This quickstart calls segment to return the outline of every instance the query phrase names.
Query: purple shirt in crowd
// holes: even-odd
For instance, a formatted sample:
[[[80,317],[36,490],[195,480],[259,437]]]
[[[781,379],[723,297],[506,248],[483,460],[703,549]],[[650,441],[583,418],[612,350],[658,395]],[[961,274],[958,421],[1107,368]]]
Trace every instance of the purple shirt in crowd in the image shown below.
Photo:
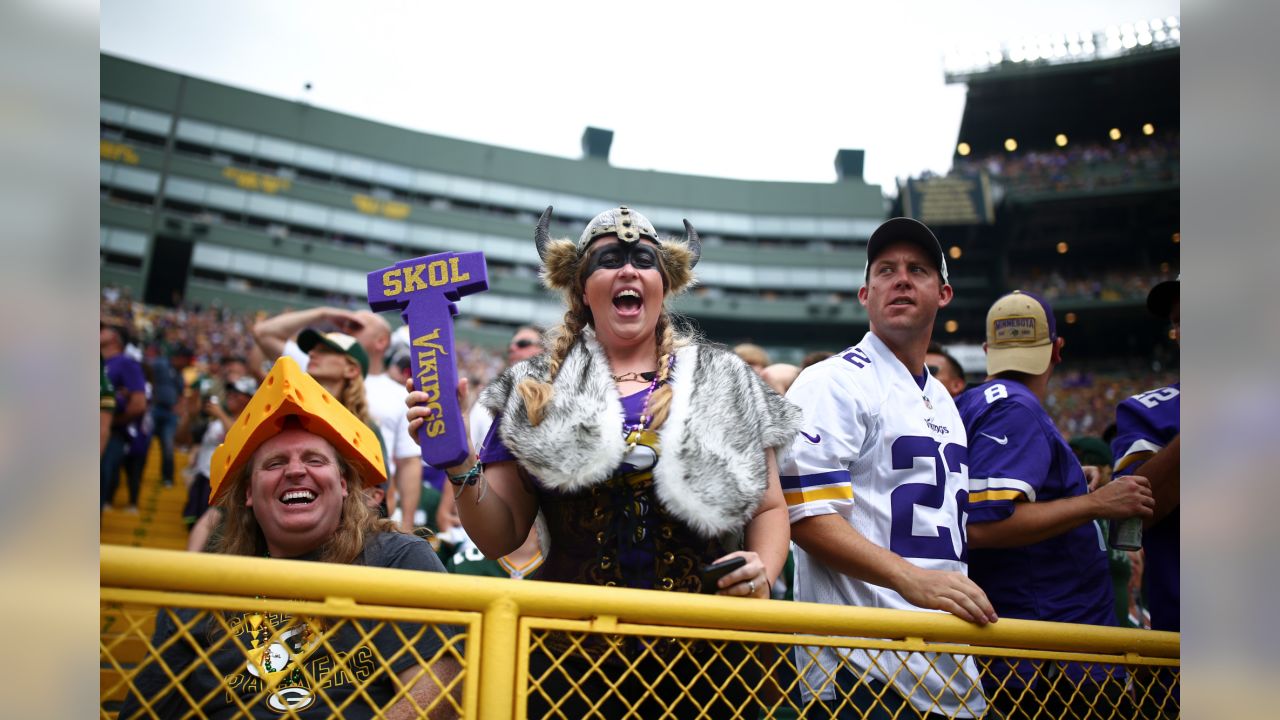
[[[1180,431],[1180,382],[1170,386],[1146,392],[1127,399],[1118,405],[1116,413],[1117,432],[1112,444],[1116,476],[1139,474],[1139,469],[1144,462],[1178,436]],[[1144,531],[1143,546],[1145,553],[1144,584],[1151,617],[1152,630],[1180,631],[1179,550],[1179,508],[1175,507],[1163,520]]]
[[[994,522],[1012,516],[1016,502],[1045,502],[1087,494],[1087,482],[1077,458],[1033,393],[1019,382],[996,380],[979,385],[956,399],[969,436],[969,523]],[[1107,625],[1115,625],[1113,592],[1106,549],[1099,527],[1090,521],[1055,537],[1016,548],[970,549],[970,577],[984,589],[1000,617]]]
[[[134,392],[146,392],[146,380],[141,364],[123,352],[105,361],[105,369],[108,379],[115,390],[116,404],[116,414],[121,414],[127,408],[130,395]],[[129,438],[128,454],[134,455],[145,452],[147,448],[147,438],[142,431],[142,423],[145,413],[127,424],[123,430]],[[112,432],[122,432],[117,429]]]
[[[1020,382],[997,380],[973,387],[956,400],[969,437],[969,524],[1000,521],[1013,515],[1017,502],[1046,502],[1083,495],[1089,490],[1079,461],[1033,393]],[[1091,521],[1053,537],[1019,547],[969,549],[969,577],[985,591],[999,617],[1108,626],[1117,625],[1107,551],[1100,527]],[[1017,687],[1019,683],[993,679],[1014,669],[1024,684],[1035,684],[1036,664],[1028,661],[994,662],[984,677],[984,685]],[[1111,666],[1090,664],[1089,675],[1099,683],[1118,670]],[[1065,667],[1066,676],[1078,682],[1085,669],[1073,663]]]

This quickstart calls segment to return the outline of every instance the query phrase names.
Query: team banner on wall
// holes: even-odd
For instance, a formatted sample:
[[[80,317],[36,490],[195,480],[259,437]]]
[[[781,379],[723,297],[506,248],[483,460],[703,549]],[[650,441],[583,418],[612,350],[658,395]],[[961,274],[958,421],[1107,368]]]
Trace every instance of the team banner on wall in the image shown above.
[[[977,177],[948,177],[921,179],[908,179],[902,193],[904,214],[930,226],[990,224],[995,220],[988,177],[983,173]]]

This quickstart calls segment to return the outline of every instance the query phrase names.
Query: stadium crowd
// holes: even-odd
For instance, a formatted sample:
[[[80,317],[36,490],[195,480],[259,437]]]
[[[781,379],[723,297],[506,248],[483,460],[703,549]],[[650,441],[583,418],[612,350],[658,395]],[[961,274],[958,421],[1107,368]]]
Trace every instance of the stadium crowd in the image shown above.
[[[1165,132],[1148,137],[1119,140],[1107,143],[1072,143],[1060,149],[1005,152],[996,152],[980,157],[957,157],[953,165],[951,174],[974,178],[984,170],[994,183],[1013,193],[1046,191],[1097,190],[1143,184],[1178,182],[1180,167],[1180,135],[1176,132]]]
[[[1111,302],[1144,299],[1149,289],[1158,283],[1169,278],[1167,273],[1153,273],[1114,271],[1086,274],[1083,270],[1075,274],[1056,267],[1047,272],[1011,273],[1010,287],[1030,287],[1038,289],[1046,300],[1052,301],[1071,299],[1098,300]]]
[[[148,355],[170,357],[179,347],[189,351],[191,362],[182,374],[190,382],[202,375],[212,373],[225,359],[234,358],[246,362],[246,369],[259,381],[265,376],[274,358],[265,358],[255,344],[250,331],[256,323],[268,317],[268,311],[238,312],[216,305],[182,304],[174,308],[146,304],[134,298],[129,288],[102,287],[100,305],[101,323],[122,326],[128,331],[130,340],[125,351],[140,362]],[[460,371],[477,387],[485,385],[503,369],[502,352],[459,340],[458,346]]]
[[[854,347],[796,366],[772,364],[762,348],[742,344],[733,353],[678,333],[665,301],[690,286],[701,249],[691,225],[684,240],[661,239],[645,217],[624,207],[600,213],[576,241],[548,238],[549,207],[535,233],[545,284],[565,297],[566,319],[544,337],[539,328],[518,328],[505,356],[459,341],[453,352],[470,390],[463,411],[477,403],[489,412],[460,465],[421,479],[438,504],[443,490],[454,500],[400,524],[392,495],[398,462],[419,457],[387,449],[440,419],[437,393],[404,390],[410,344],[376,315],[331,307],[281,314],[231,312],[219,306],[160,308],[139,303],[123,290],[104,287],[101,300],[102,413],[111,422],[102,454],[102,505],[107,509],[123,471],[135,507],[141,465],[155,437],[162,445],[162,482],[175,483],[174,447],[200,445],[190,491],[222,511],[207,546],[225,553],[445,571],[456,550],[435,538],[437,557],[406,529],[465,527],[457,540],[500,562],[499,574],[578,583],[947,612],[979,626],[1007,617],[1107,625],[1147,625],[1132,577],[1144,565],[1164,584],[1150,626],[1177,630],[1177,383],[1173,375],[1124,376],[1065,367],[1052,309],[1044,298],[1016,292],[999,299],[988,314],[987,378],[973,386],[943,384],[939,348],[930,344],[936,315],[954,297],[940,243],[923,224],[904,218],[889,220],[870,236],[862,301],[872,328]],[[939,653],[902,653],[887,669],[822,649],[807,665],[797,647],[795,665],[805,668],[804,702],[855,708],[982,716],[989,701],[1000,717],[1029,711],[1009,688],[1035,688],[1043,673],[1035,663],[991,663],[980,671],[971,659]],[[529,659],[557,693],[590,687],[613,708],[728,703],[716,713],[751,708],[757,679],[746,672],[708,672],[691,687],[661,685],[668,658],[635,643],[558,645]],[[276,378],[288,378],[312,397],[331,386],[341,405],[275,403],[280,423],[271,434],[253,430],[269,422],[258,412],[247,431],[235,419]],[[1066,662],[1060,670],[1080,691],[1107,696],[1121,713],[1134,702],[1123,675]],[[1111,554],[1096,541],[1104,525],[1130,519],[1156,525],[1157,558],[1128,555],[1137,548],[1113,541]],[[413,705],[442,698],[440,687],[423,685],[417,666],[394,666],[380,706],[401,682],[414,687]],[[1147,296],[1151,311],[1178,324],[1177,282],[1163,282]],[[391,418],[356,397],[377,382],[391,384]],[[609,675],[629,661],[635,679],[619,687]],[[917,509],[924,507],[935,534],[915,534]],[[458,669],[433,646],[428,649],[446,678]],[[898,493],[937,487],[939,499]],[[1075,696],[1050,712],[1080,712]],[[969,431],[967,453],[949,426]],[[867,489],[869,501],[854,503],[854,485]],[[868,507],[893,497],[893,513]],[[531,715],[552,712],[531,697]],[[901,453],[933,462],[902,465]],[[913,519],[900,525],[903,498]]]
[[[1161,372],[1149,372],[1138,374],[1082,370],[1067,370],[1051,380],[1045,405],[1061,433],[1068,438],[1083,436],[1105,437],[1108,426],[1115,422],[1115,406],[1125,399],[1151,388],[1168,386],[1177,380],[1177,373]]]

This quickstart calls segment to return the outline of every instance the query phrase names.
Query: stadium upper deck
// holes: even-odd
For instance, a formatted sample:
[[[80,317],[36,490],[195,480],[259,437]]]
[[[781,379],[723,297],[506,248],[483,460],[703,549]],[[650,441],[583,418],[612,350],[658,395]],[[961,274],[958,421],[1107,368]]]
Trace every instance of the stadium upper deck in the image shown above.
[[[675,304],[713,339],[729,342],[750,338],[765,345],[806,347],[816,326],[838,343],[861,333],[867,320],[856,300],[867,237],[886,215],[881,189],[852,176],[828,184],[743,181],[614,168],[600,158],[565,159],[435,136],[390,126],[101,55],[101,277],[103,284],[127,286],[150,302],[219,300],[232,307],[273,309],[319,303],[364,304],[365,273],[401,259],[442,251],[484,250],[490,266],[491,290],[466,300],[460,332],[476,341],[505,340],[512,324],[558,322],[559,302],[538,285],[531,233],[540,210],[555,205],[555,234],[574,236],[594,213],[623,202],[643,211],[663,233],[682,232],[681,218],[689,217],[705,240],[699,287]]]
[[[1074,357],[1127,355],[1149,357],[1158,351],[1177,357],[1165,323],[1149,316],[1145,308],[1145,291],[1160,279],[1176,277],[1179,268],[1180,216],[1179,51],[1175,19],[1162,21],[1145,44],[1133,28],[1062,38],[1062,46],[1039,40],[1034,54],[1026,44],[988,52],[986,66],[948,73],[948,80],[967,84],[966,102],[957,138],[953,168],[946,178],[914,178],[903,185],[895,211],[915,215],[932,226],[946,249],[972,271],[984,268],[986,282],[973,293],[989,303],[1003,293],[1020,287],[1051,298]],[[941,342],[982,343],[986,310],[957,306],[939,314]],[[1106,44],[1116,48],[1100,54],[1086,49]]]

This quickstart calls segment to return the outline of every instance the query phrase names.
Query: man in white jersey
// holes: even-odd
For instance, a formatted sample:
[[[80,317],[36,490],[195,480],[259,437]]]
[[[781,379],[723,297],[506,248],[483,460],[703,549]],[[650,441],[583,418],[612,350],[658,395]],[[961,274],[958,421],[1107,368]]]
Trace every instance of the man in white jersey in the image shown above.
[[[786,395],[804,411],[805,426],[779,464],[796,548],[796,600],[855,606],[945,611],[981,626],[998,619],[984,592],[967,577],[965,526],[968,481],[966,433],[948,390],[927,372],[925,360],[937,311],[949,303],[953,294],[940,244],[925,225],[907,218],[894,218],[881,225],[869,239],[866,280],[858,295],[869,316],[870,332],[856,345],[805,370]],[[797,664],[806,677],[800,686],[806,703],[814,693],[837,716],[885,718],[933,713],[956,717],[979,717],[986,708],[973,660],[950,655],[877,653],[825,648],[798,648]],[[897,693],[883,687],[891,681]]]

